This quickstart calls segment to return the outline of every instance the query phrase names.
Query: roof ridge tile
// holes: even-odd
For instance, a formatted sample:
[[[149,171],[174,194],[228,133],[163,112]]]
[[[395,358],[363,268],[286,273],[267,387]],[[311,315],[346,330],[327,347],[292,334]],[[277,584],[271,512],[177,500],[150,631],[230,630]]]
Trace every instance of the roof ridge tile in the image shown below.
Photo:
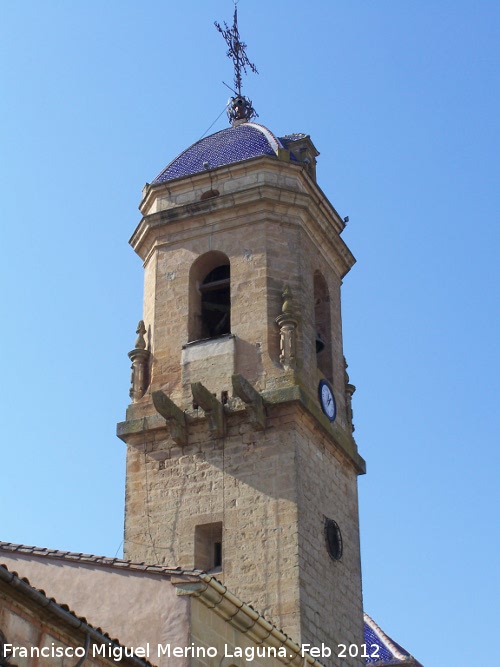
[[[109,566],[119,569],[128,569],[134,571],[144,571],[156,574],[163,574],[167,575],[184,573],[194,575],[199,575],[202,571],[198,569],[183,569],[179,567],[170,567],[156,564],[140,563],[129,560],[90,554],[85,554],[77,552],[63,551],[47,548],[23,545],[0,541],[0,552],[18,553],[24,555],[31,555],[36,557],[51,558],[73,562],[79,562],[98,565]]]

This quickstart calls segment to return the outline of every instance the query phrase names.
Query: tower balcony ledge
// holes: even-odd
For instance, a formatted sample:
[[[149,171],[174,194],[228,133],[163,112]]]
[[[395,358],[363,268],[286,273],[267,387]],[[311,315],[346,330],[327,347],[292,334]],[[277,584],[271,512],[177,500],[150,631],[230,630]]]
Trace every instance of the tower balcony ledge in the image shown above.
[[[320,427],[334,448],[341,452],[351,463],[358,474],[366,474],[366,464],[364,460],[359,454],[354,438],[335,422],[331,423],[318,406],[316,401],[298,384],[291,384],[259,392],[268,415],[272,408],[294,403],[311,417],[314,423]],[[159,413],[139,418],[133,418],[117,424],[117,436],[129,445],[139,447],[146,447],[144,435],[148,433],[149,453],[153,458],[161,458],[165,447],[176,446],[172,441],[168,446],[166,441],[171,441],[170,429],[165,419]],[[230,420],[233,416],[240,418],[247,408],[246,404],[237,397],[232,397],[224,407],[224,420]],[[185,410],[187,434],[198,423],[202,423],[207,420],[207,416],[200,410]]]

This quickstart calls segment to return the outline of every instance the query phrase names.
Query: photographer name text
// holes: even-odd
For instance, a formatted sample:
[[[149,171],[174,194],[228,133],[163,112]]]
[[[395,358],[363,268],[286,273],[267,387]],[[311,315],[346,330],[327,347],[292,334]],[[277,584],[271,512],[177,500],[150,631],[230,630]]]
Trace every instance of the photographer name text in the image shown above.
[[[93,658],[103,657],[118,662],[131,657],[139,658],[184,657],[209,658],[221,657],[241,658],[250,663],[257,658],[285,658],[292,659],[298,655],[304,658],[308,656],[312,658],[329,658],[333,656],[339,658],[359,657],[368,658],[377,658],[380,647],[376,644],[338,644],[334,649],[322,644],[318,647],[307,644],[302,644],[299,653],[292,653],[283,646],[279,647],[263,646],[251,646],[241,647],[224,644],[223,652],[214,646],[177,646],[169,643],[152,645],[148,643],[142,646],[135,647],[126,647],[115,644],[93,644],[87,653],[84,647],[59,646],[53,642],[51,645],[39,647],[32,646],[28,647],[4,643],[2,657],[5,661],[9,658],[56,658],[60,657],[79,658],[89,657],[89,653]]]

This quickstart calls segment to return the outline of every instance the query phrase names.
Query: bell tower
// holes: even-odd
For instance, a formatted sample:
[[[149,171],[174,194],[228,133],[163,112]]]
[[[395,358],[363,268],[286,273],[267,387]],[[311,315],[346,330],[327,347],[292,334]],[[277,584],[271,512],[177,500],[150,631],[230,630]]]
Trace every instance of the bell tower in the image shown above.
[[[143,217],[129,242],[144,264],[144,308],[135,347],[129,354],[132,361],[131,400],[124,422],[118,424],[118,435],[127,445],[125,532],[125,558],[207,571],[298,642],[331,646],[363,643],[357,476],[366,470],[354,440],[350,400],[354,389],[347,377],[342,342],[340,286],[355,260],[340,236],[345,224],[315,181],[316,150],[308,135],[296,134],[280,138],[252,120],[252,103],[238,92],[229,105],[230,127],[200,140],[175,158],[144,190],[140,208]],[[342,664],[362,665],[362,658],[347,657]]]

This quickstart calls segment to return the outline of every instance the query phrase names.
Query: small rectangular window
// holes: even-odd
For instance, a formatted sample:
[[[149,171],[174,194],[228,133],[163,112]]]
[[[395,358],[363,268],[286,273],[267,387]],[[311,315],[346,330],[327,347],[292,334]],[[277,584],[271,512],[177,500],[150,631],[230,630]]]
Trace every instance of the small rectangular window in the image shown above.
[[[214,568],[222,568],[222,542],[215,542],[214,545]]]
[[[222,567],[223,550],[222,545],[222,522],[211,523],[199,525],[195,527],[194,560],[195,568],[200,569],[206,572],[216,572],[221,571]]]

